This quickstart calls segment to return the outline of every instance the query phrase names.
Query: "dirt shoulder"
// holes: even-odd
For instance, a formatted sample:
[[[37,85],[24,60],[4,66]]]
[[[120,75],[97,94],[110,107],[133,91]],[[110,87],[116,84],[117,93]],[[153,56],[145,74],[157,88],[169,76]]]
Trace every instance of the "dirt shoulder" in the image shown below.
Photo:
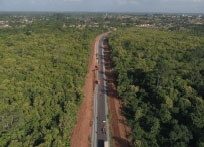
[[[116,86],[116,81],[112,68],[112,61],[110,57],[110,50],[108,49],[107,42],[104,42],[105,49],[104,50],[105,59],[106,73],[107,82],[108,90],[108,97],[110,116],[110,124],[112,135],[113,146],[116,147],[129,147],[130,145],[130,141],[127,137],[125,133],[130,131],[130,128],[125,125],[125,117],[122,115],[121,110],[122,105],[121,102],[118,98]]]
[[[77,123],[74,128],[71,137],[71,147],[89,147],[90,145],[91,132],[93,113],[93,98],[94,90],[95,84],[94,86],[95,77],[94,70],[96,61],[95,58],[95,45],[96,43],[99,39],[101,35],[100,35],[96,37],[96,38],[93,45],[92,50],[89,61],[88,71],[89,71],[85,79],[85,84],[83,88],[83,91],[85,95],[83,102],[80,107],[77,114]]]

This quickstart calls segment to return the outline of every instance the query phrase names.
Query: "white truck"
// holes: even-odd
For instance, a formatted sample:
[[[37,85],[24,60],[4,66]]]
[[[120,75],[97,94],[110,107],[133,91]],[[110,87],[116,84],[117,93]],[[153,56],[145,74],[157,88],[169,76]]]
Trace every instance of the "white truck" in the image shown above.
[[[108,141],[104,141],[104,147],[109,147],[109,145]]]

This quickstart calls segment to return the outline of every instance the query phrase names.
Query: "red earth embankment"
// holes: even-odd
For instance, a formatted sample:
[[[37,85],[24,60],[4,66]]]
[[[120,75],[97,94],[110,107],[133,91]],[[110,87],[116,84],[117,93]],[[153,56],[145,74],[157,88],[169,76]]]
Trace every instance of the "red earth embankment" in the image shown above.
[[[130,145],[130,139],[127,138],[126,133],[130,131],[130,128],[125,125],[125,118],[122,114],[121,108],[122,106],[121,102],[118,98],[116,86],[116,81],[112,68],[112,61],[110,57],[110,50],[108,49],[108,45],[106,41],[104,43],[104,50],[105,60],[106,72],[108,91],[109,110],[110,112],[111,120],[110,124],[111,128],[113,145],[115,147],[129,147]]]
[[[94,42],[91,53],[89,61],[88,71],[89,71],[85,79],[85,84],[83,88],[83,91],[85,95],[85,97],[82,104],[79,109],[77,115],[77,123],[73,130],[71,138],[71,147],[88,147],[90,146],[91,136],[91,128],[93,116],[93,95],[95,84],[94,86],[95,76],[95,72],[94,72],[96,61],[95,54],[96,52],[95,47],[96,41],[97,43],[101,36],[102,35],[97,36]]]

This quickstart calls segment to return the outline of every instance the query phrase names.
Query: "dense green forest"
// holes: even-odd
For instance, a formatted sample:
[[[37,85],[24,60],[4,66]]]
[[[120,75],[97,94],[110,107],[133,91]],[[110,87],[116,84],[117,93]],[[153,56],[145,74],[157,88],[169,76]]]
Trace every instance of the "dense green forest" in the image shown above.
[[[129,136],[132,140],[132,146],[141,147],[155,147],[159,146],[164,147],[196,147],[204,147],[204,37],[195,35],[195,33],[176,31],[161,31],[154,29],[146,29],[130,28],[128,29],[119,30],[110,34],[109,42],[115,75],[117,79],[117,88],[119,96],[123,104],[123,112],[127,119],[127,124],[132,128]]]
[[[33,24],[28,24],[23,27],[3,29],[0,29],[0,113],[0,146],[18,147],[27,146],[70,146],[70,134],[74,125],[76,124],[76,114],[79,106],[83,98],[82,88],[84,84],[84,78],[87,72],[89,57],[94,39],[101,32],[96,29],[79,29],[63,27],[63,22],[56,19],[46,23],[44,21]]]

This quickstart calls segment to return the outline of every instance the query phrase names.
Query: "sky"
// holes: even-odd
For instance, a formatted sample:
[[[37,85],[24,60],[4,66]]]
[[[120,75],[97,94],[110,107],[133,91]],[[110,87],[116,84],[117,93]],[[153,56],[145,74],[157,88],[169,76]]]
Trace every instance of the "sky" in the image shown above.
[[[84,12],[82,11],[95,12],[139,12],[172,13],[204,13],[204,0],[0,0],[0,11],[56,11],[58,12],[71,11]]]

